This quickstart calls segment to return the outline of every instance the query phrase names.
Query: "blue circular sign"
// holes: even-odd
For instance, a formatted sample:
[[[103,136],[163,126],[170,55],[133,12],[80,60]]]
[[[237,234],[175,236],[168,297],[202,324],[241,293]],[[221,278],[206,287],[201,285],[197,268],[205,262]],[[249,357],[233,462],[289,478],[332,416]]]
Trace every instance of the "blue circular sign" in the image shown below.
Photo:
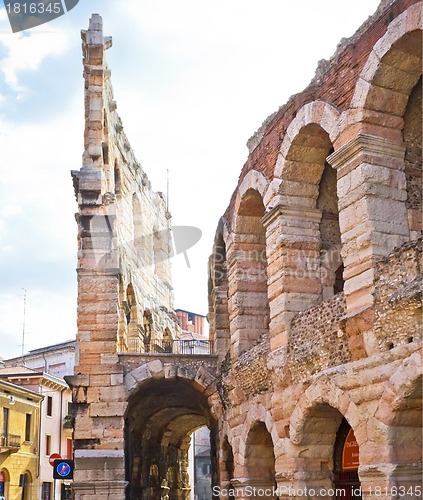
[[[68,477],[71,472],[71,468],[68,462],[61,462],[57,465],[56,470],[57,474],[62,477]]]

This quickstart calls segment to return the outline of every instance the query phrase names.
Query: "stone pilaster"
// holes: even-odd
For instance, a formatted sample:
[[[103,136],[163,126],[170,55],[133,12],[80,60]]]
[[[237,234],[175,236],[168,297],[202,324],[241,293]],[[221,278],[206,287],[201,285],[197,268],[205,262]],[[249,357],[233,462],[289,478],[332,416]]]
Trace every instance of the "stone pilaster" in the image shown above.
[[[210,338],[214,343],[214,350],[219,356],[224,357],[230,346],[230,330],[228,306],[228,296],[227,285],[214,288],[211,293],[211,308],[213,312],[208,315],[210,331],[211,335]]]
[[[276,349],[287,345],[291,320],[296,313],[316,304],[320,300],[321,294],[320,271],[320,235],[319,226],[321,218],[321,212],[315,209],[300,207],[290,207],[283,205],[277,205],[262,218],[262,222],[266,229],[266,233],[268,268],[268,295],[271,313],[270,320],[270,335],[271,349]]]
[[[347,331],[364,334],[364,344],[367,354],[373,353],[375,343],[370,333],[372,322],[371,315],[362,312],[372,308],[374,301],[373,293],[374,289],[375,263],[380,257],[385,256],[395,247],[400,245],[409,238],[409,233],[405,201],[407,197],[404,169],[404,145],[388,139],[365,134],[359,134],[328,157],[328,161],[337,171],[337,184],[339,203],[339,220],[342,237],[342,255],[345,268],[344,273],[345,284],[344,288],[347,310],[347,319],[357,315],[364,316],[360,321],[347,320]]]
[[[337,170],[339,203],[344,265],[345,290],[348,312],[372,306],[373,274],[374,261],[382,256],[386,256],[394,247],[398,246],[408,239],[409,234],[405,201],[407,196],[404,169],[404,145],[391,140],[361,133],[328,157],[328,162]]]
[[[421,498],[422,492],[422,469],[421,462],[411,462],[399,464],[392,463],[360,466],[359,470],[359,474],[364,500],[369,500],[375,497],[380,498],[383,500],[410,499]]]
[[[268,332],[269,320],[269,311],[267,291],[267,267],[264,243],[258,241],[257,237],[253,232],[249,234],[236,234],[227,250],[228,261],[229,301],[229,313],[231,336],[231,357],[234,361],[243,352],[255,345],[262,335]]]
[[[127,483],[125,480],[124,450],[75,450],[75,457],[76,462],[75,477],[73,487],[76,500],[88,500],[102,498],[124,500]],[[78,472],[78,467],[84,469],[84,473],[82,477]]]
[[[231,483],[236,494],[235,495],[236,500],[259,499],[277,499],[276,492],[276,485],[275,481],[257,478],[238,478],[232,479]]]

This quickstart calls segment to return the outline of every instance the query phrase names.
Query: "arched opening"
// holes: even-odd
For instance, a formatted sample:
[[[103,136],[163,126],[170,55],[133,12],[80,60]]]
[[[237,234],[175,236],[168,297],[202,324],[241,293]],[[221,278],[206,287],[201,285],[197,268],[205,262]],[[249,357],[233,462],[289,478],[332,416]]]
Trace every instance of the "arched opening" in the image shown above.
[[[222,488],[228,490],[228,500],[235,500],[234,489],[232,482],[234,475],[235,465],[233,451],[227,437],[226,436],[221,449],[222,453],[221,467],[222,475]]]
[[[410,13],[416,11],[408,18],[410,22],[396,23],[395,30],[389,30],[377,45],[379,50],[374,50],[368,60],[362,74],[365,84],[360,80],[355,90],[354,106],[379,113],[381,125],[388,116],[396,125],[392,128],[381,129],[382,141],[386,143],[386,154],[381,150],[378,154],[384,157],[382,165],[388,160],[389,169],[384,173],[390,180],[385,192],[381,192],[374,200],[374,209],[367,213],[368,220],[376,222],[376,228],[372,226],[372,238],[380,231],[386,243],[377,249],[378,253],[385,255],[409,239],[417,239],[421,232],[421,172],[421,97],[422,51],[422,28],[406,32],[413,24],[416,28],[421,13],[417,10],[421,7],[417,4],[406,11]],[[402,123],[404,118],[402,140],[398,133]],[[377,177],[380,178],[386,167],[381,168]],[[374,140],[374,145],[383,143],[379,140]],[[408,16],[402,13],[402,21]],[[403,149],[405,145],[405,159]]]
[[[114,191],[116,196],[120,196],[122,194],[121,177],[121,173],[118,162],[119,161],[115,160],[114,167],[114,171],[113,175],[114,179]]]
[[[247,475],[248,485],[255,486],[265,491],[276,486],[275,477],[275,459],[273,443],[271,436],[264,422],[259,421],[255,423],[250,430],[246,441],[245,456],[245,471]]]
[[[383,55],[381,59],[376,61],[377,66],[371,78],[371,85],[365,97],[364,107],[389,114],[399,116],[403,116],[411,92],[420,78],[422,71],[422,30],[415,30],[404,34],[401,38],[394,42],[387,52]]]
[[[235,229],[236,237],[231,254],[230,272],[232,273],[231,280],[234,284],[236,290],[231,298],[231,317],[236,323],[236,329],[232,332],[231,339],[234,351],[238,355],[254,346],[264,334],[268,333],[270,317],[267,280],[266,238],[265,229],[261,221],[264,214],[264,206],[262,198],[259,192],[253,189],[248,189],[241,200],[236,218]]]
[[[411,239],[416,239],[421,236],[422,226],[422,125],[422,76],[419,80],[411,92],[404,115],[404,124],[403,135],[405,147],[405,169],[407,198],[406,203]]]
[[[216,236],[212,254],[209,263],[209,288],[208,292],[209,308],[208,320],[209,322],[209,337],[211,341],[215,343],[215,352],[221,355],[225,355],[229,347],[230,343],[229,315],[228,304],[228,266],[226,250],[226,245],[222,233],[218,232]]]
[[[143,239],[142,218],[141,207],[140,202],[136,193],[134,193],[132,197],[132,204],[133,226],[133,230],[134,242],[135,246],[140,248],[142,251]]]
[[[0,474],[0,497],[2,496],[6,498],[6,499],[9,498],[9,493],[10,477],[9,473],[7,469],[1,469]]]
[[[336,170],[325,161],[324,168],[319,185],[319,194],[317,200],[317,207],[322,214],[320,225],[321,255],[321,270],[322,296],[323,300],[329,299],[334,295],[343,291],[344,286],[343,273],[343,266],[341,254],[341,233],[339,223],[339,215],[337,189],[337,177]],[[330,149],[329,154],[334,151]]]
[[[390,442],[392,453],[392,463],[397,464],[395,472],[395,479],[397,483],[403,485],[407,490],[421,485],[422,469],[422,451],[423,447],[422,438],[423,434],[422,427],[422,376],[420,375],[411,385],[408,392],[404,397],[395,413],[395,416],[390,434]]]
[[[128,352],[127,329],[127,319],[126,317],[128,309],[126,303],[126,290],[122,278],[119,279],[118,296],[118,318],[117,341],[117,352]]]
[[[21,488],[21,500],[31,500],[32,498],[32,491],[33,487],[32,480],[32,476],[30,472],[26,471],[25,473],[21,474],[20,473],[19,481],[19,485]]]
[[[226,245],[222,233],[218,233],[213,253],[213,283],[214,287],[227,286],[227,268]]]
[[[151,348],[151,343],[153,339],[153,319],[151,311],[148,309],[146,309],[143,314],[143,338],[144,352],[150,352]]]
[[[138,323],[138,312],[137,303],[133,287],[131,283],[126,287],[126,299],[123,304],[125,319],[126,323],[127,341],[130,350],[135,352],[139,351],[139,349],[141,338],[141,334],[140,329]]]
[[[190,459],[191,463],[190,472],[190,478],[191,488],[193,488],[194,498],[197,500],[209,500],[212,495],[212,478],[211,471],[212,465],[211,460],[210,431],[205,425],[193,432],[191,436],[191,444],[190,448],[191,454]]]
[[[159,499],[166,495],[170,500],[189,499],[191,482],[189,477],[188,460],[192,432],[205,426],[210,430],[210,436],[211,476],[216,484],[215,456],[216,450],[216,423],[211,414],[206,396],[187,382],[180,380],[153,380],[144,383],[130,398],[126,415],[126,471],[128,483],[127,498],[132,500],[140,498]]]
[[[166,327],[163,334],[162,344],[162,348],[165,353],[171,353],[173,350],[173,340],[172,335],[170,329]]]
[[[334,448],[334,486],[336,494],[336,500],[351,500],[356,499],[358,500],[362,498],[360,485],[360,481],[358,476],[359,458],[359,448],[353,430],[345,418],[343,418],[340,425],[336,436]]]
[[[290,258],[286,258],[292,283],[287,289],[292,289],[295,294],[301,293],[304,297],[303,303],[305,309],[331,297],[343,290],[343,267],[341,253],[341,233],[339,223],[339,212],[337,190],[337,174],[327,161],[328,156],[334,151],[328,132],[316,123],[308,123],[299,130],[289,147],[281,171],[282,180],[279,191],[285,204],[295,211],[290,218],[284,239]]]
[[[319,403],[309,409],[305,415],[300,434],[296,440],[301,446],[302,451],[298,459],[297,469],[302,481],[315,485],[314,481],[318,478],[320,487],[326,491],[338,489],[334,494],[333,498],[339,500],[360,499],[360,485],[357,474],[359,462],[359,449],[353,431],[350,433],[351,428],[348,422],[338,410],[326,403]],[[349,452],[344,453],[347,447]],[[350,490],[353,485],[354,491]]]

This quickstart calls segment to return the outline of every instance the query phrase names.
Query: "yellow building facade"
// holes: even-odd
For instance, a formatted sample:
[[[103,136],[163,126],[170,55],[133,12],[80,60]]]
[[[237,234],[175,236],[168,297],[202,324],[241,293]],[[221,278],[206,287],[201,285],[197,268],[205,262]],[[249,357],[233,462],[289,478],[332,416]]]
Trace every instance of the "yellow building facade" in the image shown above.
[[[39,438],[40,407],[43,397],[32,391],[0,379],[0,427],[1,431],[0,440],[0,497],[4,496],[6,500],[29,500],[37,498],[39,467]]]

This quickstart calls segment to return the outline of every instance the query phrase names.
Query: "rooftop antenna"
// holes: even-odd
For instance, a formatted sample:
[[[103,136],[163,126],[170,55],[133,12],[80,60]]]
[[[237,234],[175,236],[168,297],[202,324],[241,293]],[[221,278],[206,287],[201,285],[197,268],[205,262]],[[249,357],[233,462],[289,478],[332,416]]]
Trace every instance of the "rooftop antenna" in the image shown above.
[[[25,333],[26,313],[26,302],[27,290],[23,288],[22,289],[24,293],[23,298],[23,313],[22,334],[22,352],[21,350],[22,365],[24,365],[24,361],[25,341],[25,337],[26,331]]]

